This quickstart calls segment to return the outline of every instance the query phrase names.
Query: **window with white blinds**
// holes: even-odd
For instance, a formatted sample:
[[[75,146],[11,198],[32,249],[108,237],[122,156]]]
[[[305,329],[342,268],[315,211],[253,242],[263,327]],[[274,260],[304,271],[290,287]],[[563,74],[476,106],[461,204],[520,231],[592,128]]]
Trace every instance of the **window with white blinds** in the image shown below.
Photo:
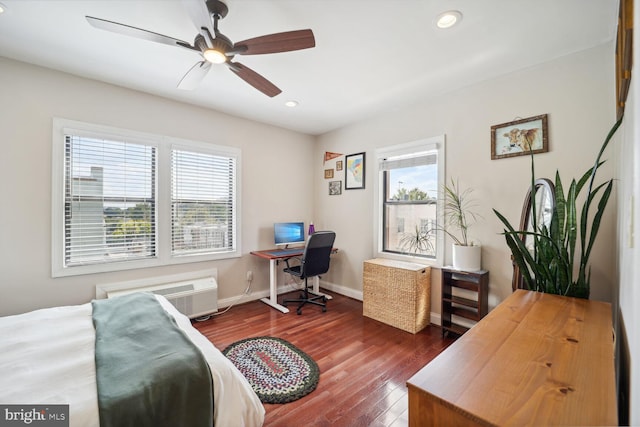
[[[52,276],[57,277],[241,257],[240,237],[240,152],[237,148],[146,133],[81,122],[55,118],[53,122],[52,179]]]
[[[155,189],[156,175],[156,149],[152,146],[113,140],[100,139],[66,134],[65,139],[65,184],[64,223],[65,235],[64,250],[65,266],[124,261],[154,257],[156,252],[156,193]]]
[[[377,255],[400,259],[409,257],[431,260],[441,260],[444,236],[437,226],[441,213],[439,190],[442,186],[444,177],[444,136],[384,148],[377,151],[378,169],[376,208],[378,223],[376,229]]]
[[[215,252],[225,252],[233,249],[235,244],[234,225],[236,159],[232,157],[180,149],[172,149],[171,225],[172,233],[172,254],[176,256]]]

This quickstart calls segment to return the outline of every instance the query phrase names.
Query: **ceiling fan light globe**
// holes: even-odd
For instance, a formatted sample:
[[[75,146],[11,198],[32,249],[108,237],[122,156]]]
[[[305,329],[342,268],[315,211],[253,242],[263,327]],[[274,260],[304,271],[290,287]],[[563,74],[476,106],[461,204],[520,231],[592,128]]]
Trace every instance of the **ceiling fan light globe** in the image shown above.
[[[208,49],[204,51],[203,55],[206,60],[212,63],[217,64],[221,64],[226,62],[227,58],[225,54],[221,52],[214,49]]]

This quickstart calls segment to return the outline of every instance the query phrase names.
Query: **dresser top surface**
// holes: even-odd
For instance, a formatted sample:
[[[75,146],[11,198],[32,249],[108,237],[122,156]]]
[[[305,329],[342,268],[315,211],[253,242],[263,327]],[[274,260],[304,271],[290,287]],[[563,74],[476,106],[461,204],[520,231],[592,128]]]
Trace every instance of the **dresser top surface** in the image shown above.
[[[607,303],[521,290],[517,290],[463,336],[411,378],[407,384],[430,395],[438,402],[472,418],[482,420],[489,425],[617,425],[617,419],[611,315],[611,306]]]

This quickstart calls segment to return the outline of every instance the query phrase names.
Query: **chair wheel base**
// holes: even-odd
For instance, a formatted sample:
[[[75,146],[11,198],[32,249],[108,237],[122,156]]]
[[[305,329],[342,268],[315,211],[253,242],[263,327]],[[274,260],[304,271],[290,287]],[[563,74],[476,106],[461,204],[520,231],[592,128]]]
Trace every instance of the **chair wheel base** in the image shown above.
[[[323,295],[319,295],[313,294],[309,292],[303,292],[299,299],[287,299],[283,300],[282,305],[286,307],[288,303],[295,302],[299,304],[295,312],[299,315],[303,314],[302,313],[302,309],[305,304],[311,304],[320,306],[322,308],[322,312],[327,312],[326,302],[327,304],[327,298]]]

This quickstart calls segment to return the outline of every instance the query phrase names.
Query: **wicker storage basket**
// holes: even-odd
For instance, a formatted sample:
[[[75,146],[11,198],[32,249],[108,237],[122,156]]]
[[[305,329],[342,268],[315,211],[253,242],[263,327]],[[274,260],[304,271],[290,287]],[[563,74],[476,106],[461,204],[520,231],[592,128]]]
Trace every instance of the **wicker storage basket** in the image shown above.
[[[431,291],[430,268],[419,264],[383,259],[372,259],[364,262],[363,271],[363,315],[406,331],[412,333],[417,333],[426,327],[430,322],[430,299]]]

